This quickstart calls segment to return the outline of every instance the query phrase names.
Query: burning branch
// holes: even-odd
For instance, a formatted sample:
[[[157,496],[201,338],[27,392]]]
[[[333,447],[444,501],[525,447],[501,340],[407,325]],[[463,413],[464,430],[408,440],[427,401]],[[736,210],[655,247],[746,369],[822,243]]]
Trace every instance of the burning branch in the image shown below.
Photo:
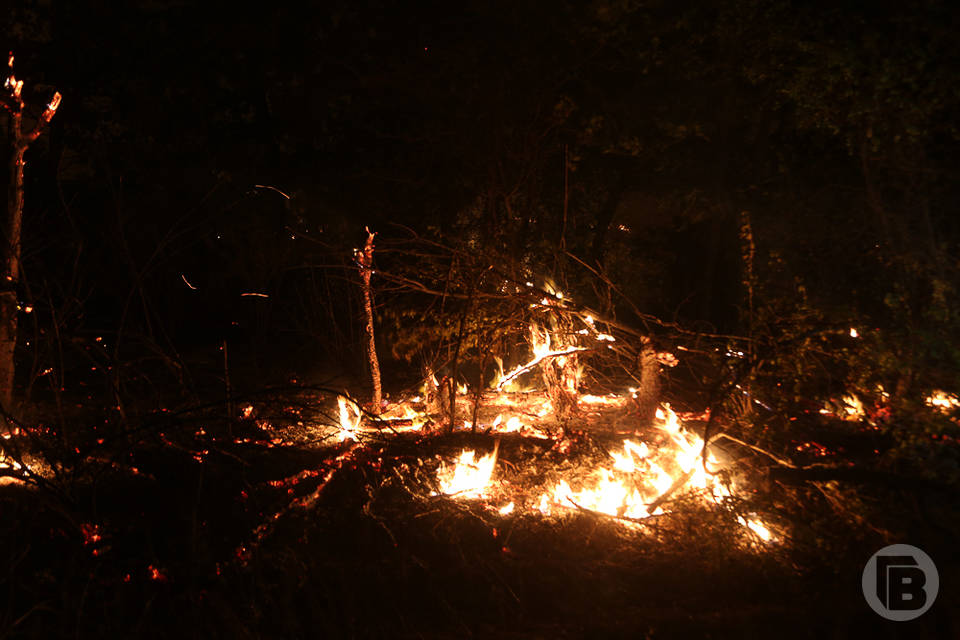
[[[375,233],[366,228],[367,238],[364,248],[357,251],[356,257],[363,283],[364,305],[366,320],[366,331],[368,339],[368,354],[373,388],[372,411],[377,416],[381,411],[382,393],[380,371],[375,342],[373,308],[371,285],[372,265]]]
[[[568,347],[563,349],[555,351],[550,351],[536,355],[533,360],[523,365],[517,367],[507,374],[505,374],[497,386],[497,391],[502,391],[504,386],[514,379],[526,372],[530,371],[547,359],[557,357],[564,356],[587,350],[587,347]]]

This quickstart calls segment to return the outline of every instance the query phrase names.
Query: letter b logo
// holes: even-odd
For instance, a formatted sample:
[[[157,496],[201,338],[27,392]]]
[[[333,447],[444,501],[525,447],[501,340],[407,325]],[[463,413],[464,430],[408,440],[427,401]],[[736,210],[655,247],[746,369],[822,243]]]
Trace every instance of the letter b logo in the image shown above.
[[[890,620],[905,621],[919,617],[934,603],[939,587],[939,578],[937,570],[931,558],[921,550],[910,545],[891,545],[880,550],[871,557],[865,566],[862,578],[862,586],[865,598],[876,613]]]

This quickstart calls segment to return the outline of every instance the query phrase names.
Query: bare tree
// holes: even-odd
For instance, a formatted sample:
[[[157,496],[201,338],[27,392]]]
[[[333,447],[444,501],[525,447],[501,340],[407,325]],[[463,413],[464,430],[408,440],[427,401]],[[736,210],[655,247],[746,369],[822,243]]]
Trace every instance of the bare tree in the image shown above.
[[[380,414],[382,398],[380,370],[376,349],[374,329],[373,298],[371,284],[375,232],[370,232],[367,227],[367,238],[364,248],[357,251],[356,257],[363,283],[365,319],[365,325],[368,342],[367,347],[373,391],[371,412],[375,414]]]
[[[8,73],[0,97],[0,102],[8,113],[9,163],[9,175],[7,207],[7,216],[3,227],[2,262],[3,271],[0,275],[0,402],[6,411],[10,411],[12,407],[14,375],[15,371],[14,355],[17,338],[18,316],[17,286],[20,276],[21,234],[24,199],[24,155],[29,146],[38,138],[54,116],[61,102],[61,95],[56,91],[30,130],[24,131],[23,120],[25,105],[22,98],[23,81],[16,78],[13,72],[14,57],[12,53],[8,56]]]

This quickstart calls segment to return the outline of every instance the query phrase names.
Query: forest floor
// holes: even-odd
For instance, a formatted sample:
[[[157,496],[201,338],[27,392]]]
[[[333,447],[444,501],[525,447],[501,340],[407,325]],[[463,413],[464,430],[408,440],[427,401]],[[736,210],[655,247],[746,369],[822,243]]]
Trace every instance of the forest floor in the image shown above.
[[[303,390],[261,395],[235,407],[237,420],[216,419],[209,407],[159,416],[137,434],[83,440],[69,464],[44,471],[46,486],[0,477],[0,638],[170,637],[293,638],[331,637],[496,638],[688,637],[891,638],[953,638],[960,634],[960,554],[955,550],[958,514],[952,491],[829,482],[782,484],[766,477],[760,464],[740,466],[736,493],[717,503],[678,491],[664,512],[638,522],[572,506],[536,509],[537,494],[560,477],[582,480],[625,435],[651,442],[664,436],[630,429],[618,412],[603,407],[585,414],[578,430],[531,427],[508,433],[430,432],[398,418],[395,427],[341,442],[329,428],[337,410],[330,394]],[[862,567],[874,552],[897,541],[922,547],[937,562],[941,587],[937,603],[916,621],[886,622],[867,606],[861,588]],[[495,487],[476,499],[439,493],[437,477],[465,449],[498,452]],[[740,524],[743,516],[761,518],[773,534],[768,541]],[[39,470],[44,437],[63,443],[62,433],[31,439]],[[497,407],[487,407],[479,422],[489,424]]]

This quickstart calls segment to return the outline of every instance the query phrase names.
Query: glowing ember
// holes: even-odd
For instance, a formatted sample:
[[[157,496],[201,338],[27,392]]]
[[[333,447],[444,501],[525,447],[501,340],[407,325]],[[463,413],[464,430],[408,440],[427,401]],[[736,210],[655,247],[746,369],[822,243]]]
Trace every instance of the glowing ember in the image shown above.
[[[604,396],[586,394],[579,397],[580,403],[595,405],[595,404],[606,405],[614,405],[614,406],[623,404],[624,400],[622,397],[612,394]]]

